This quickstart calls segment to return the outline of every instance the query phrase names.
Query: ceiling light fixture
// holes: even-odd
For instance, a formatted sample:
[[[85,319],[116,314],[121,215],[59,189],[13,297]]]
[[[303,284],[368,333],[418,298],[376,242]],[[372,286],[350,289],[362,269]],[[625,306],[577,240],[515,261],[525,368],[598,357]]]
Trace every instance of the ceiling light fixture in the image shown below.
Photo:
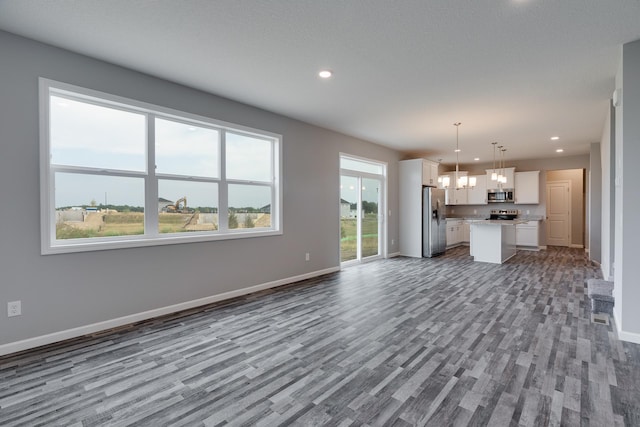
[[[558,140],[560,139],[559,136],[553,136],[549,139],[556,141],[554,140]]]
[[[562,153],[564,150],[560,148],[561,149],[556,149],[557,154],[558,153]]]
[[[478,161],[481,159],[479,157],[475,157],[474,160],[474,161]]]
[[[319,77],[325,79],[332,77],[333,73],[332,71],[328,70],[321,70],[318,74]]]

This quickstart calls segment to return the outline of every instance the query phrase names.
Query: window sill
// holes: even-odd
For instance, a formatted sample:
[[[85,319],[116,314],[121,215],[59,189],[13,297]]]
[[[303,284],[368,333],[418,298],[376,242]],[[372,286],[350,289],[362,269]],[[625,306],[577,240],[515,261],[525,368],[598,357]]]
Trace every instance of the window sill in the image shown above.
[[[83,240],[77,239],[73,241],[62,241],[52,245],[43,243],[41,250],[41,255],[48,255],[68,253],[85,252],[131,248],[194,243],[262,237],[279,235],[283,234],[281,230],[249,231],[236,230],[221,234],[201,234],[185,236],[178,236],[174,235],[158,237],[151,237],[135,236],[138,238],[130,238],[133,236],[124,236],[120,239],[111,239],[107,241]]]

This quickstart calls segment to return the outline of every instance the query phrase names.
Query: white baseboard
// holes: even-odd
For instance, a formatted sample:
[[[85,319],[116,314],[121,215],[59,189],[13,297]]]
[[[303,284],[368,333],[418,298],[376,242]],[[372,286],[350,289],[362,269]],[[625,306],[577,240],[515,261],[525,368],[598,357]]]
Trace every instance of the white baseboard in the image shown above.
[[[539,250],[547,250],[547,245],[542,245],[538,247],[541,249]]]
[[[150,310],[105,321],[95,323],[14,342],[0,345],[0,356],[6,355],[70,339],[92,334],[149,319],[194,308],[264,290],[339,271],[341,267],[333,267],[316,271],[240,289],[168,306]]]
[[[387,258],[391,258],[399,256],[401,256],[401,253],[399,252],[396,252],[388,254]]]
[[[623,341],[625,341],[633,343],[640,344],[640,334],[638,333],[628,332],[621,330],[621,324],[620,319],[615,316],[615,310],[614,312],[614,318],[616,326],[618,338]]]
[[[584,245],[574,244],[570,244],[569,247],[572,248],[578,248],[583,249],[584,247]]]

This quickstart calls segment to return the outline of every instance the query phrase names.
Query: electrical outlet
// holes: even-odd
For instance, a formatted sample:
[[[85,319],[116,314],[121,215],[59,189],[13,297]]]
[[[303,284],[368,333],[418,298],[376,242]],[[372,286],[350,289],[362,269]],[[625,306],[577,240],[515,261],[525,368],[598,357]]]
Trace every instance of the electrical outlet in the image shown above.
[[[310,253],[306,253],[305,256],[305,261],[310,261]]]
[[[15,301],[9,302],[7,304],[7,315],[8,317],[12,317],[21,315],[21,301],[17,300],[19,301]]]
[[[394,245],[394,239],[392,239],[391,242],[392,245]]]

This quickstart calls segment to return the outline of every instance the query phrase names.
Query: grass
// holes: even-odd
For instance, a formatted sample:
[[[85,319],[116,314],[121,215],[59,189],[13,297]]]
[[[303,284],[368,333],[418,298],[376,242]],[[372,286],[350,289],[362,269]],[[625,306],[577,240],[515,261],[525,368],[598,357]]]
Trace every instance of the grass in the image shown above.
[[[144,234],[144,213],[135,212],[113,213],[106,214],[98,212],[89,214],[84,222],[77,223],[67,222],[56,225],[56,238],[60,240],[83,238],[106,237],[133,235],[139,235]],[[192,217],[192,214],[167,214],[161,213],[159,216],[159,229],[160,233],[173,233],[193,231],[185,227]],[[218,225],[211,224],[208,226],[198,228],[216,230]]]
[[[357,259],[357,226],[355,218],[341,219],[341,262]],[[378,219],[376,214],[365,214],[362,224],[362,258],[379,254],[378,239]]]

